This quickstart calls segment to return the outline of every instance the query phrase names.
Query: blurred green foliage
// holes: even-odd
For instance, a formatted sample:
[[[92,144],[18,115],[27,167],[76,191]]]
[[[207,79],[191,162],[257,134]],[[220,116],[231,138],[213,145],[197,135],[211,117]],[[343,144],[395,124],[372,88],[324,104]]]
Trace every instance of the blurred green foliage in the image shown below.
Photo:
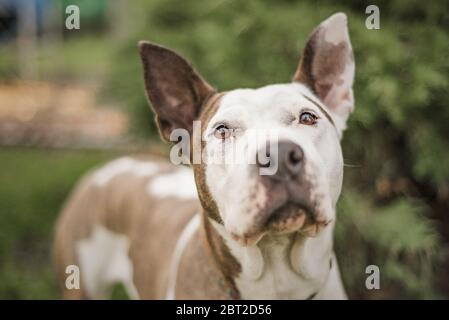
[[[347,188],[340,199],[336,229],[336,250],[340,265],[343,280],[350,296],[354,298],[403,299],[408,298],[419,299],[442,298],[441,294],[438,289],[435,282],[439,275],[435,273],[444,271],[437,267],[442,261],[441,249],[434,223],[424,216],[425,206],[415,201],[401,199],[391,202],[388,206],[376,207],[372,202],[372,198]],[[381,290],[368,291],[365,286],[365,281],[369,274],[365,273],[367,265],[377,265],[380,269],[380,282]]]
[[[449,3],[442,0],[429,2],[393,0],[373,2],[380,7],[381,30],[368,30],[365,26],[365,8],[369,3],[357,0],[337,3],[325,0],[311,1],[238,1],[234,0],[200,1],[164,0],[148,1],[139,0],[129,10],[132,18],[129,29],[134,32],[117,46],[105,95],[122,100],[134,120],[134,133],[155,137],[153,119],[144,95],[141,66],[137,50],[137,41],[144,39],[172,48],[189,58],[206,79],[220,90],[247,87],[256,87],[278,82],[290,82],[308,34],[318,23],[336,11],[343,11],[348,15],[350,32],[356,60],[356,75],[355,88],[356,110],[350,120],[343,142],[346,167],[345,185],[339,211],[340,220],[337,224],[336,244],[343,275],[350,297],[359,298],[420,298],[439,297],[441,291],[448,278],[441,270],[445,250],[439,234],[449,236],[449,225],[444,224],[444,216],[449,210],[449,118]],[[379,292],[366,290],[364,280],[366,276],[365,267],[370,264],[379,265],[381,272],[381,288]]]
[[[11,148],[1,148],[0,153],[0,217],[0,299],[55,299],[59,297],[56,287],[56,277],[51,265],[50,256],[51,243],[54,225],[58,212],[78,178],[93,166],[117,156],[116,152],[96,151],[65,151]]]
[[[17,55],[12,46],[0,46],[0,80],[1,80],[17,76],[18,72],[18,60]]]

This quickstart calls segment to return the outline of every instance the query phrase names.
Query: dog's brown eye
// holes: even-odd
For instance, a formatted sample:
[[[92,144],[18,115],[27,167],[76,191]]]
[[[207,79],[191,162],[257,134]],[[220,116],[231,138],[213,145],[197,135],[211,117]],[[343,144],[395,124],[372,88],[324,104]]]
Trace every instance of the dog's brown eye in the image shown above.
[[[301,124],[308,125],[313,125],[317,123],[317,121],[318,117],[312,113],[310,112],[302,112],[300,116],[299,121]]]
[[[222,124],[215,128],[214,135],[217,139],[221,139],[224,140],[230,137],[230,136],[232,132],[226,125]]]

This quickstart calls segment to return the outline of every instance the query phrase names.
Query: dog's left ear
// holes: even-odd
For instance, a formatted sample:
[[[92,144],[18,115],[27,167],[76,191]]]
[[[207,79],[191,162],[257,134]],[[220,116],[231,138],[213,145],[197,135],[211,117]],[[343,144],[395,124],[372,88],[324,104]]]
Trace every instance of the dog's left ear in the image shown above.
[[[337,126],[341,131],[345,129],[346,125],[346,120],[354,108],[354,101],[352,87],[354,78],[355,68],[353,53],[347,26],[347,16],[341,12],[333,15],[321,23],[311,34],[304,50],[303,55],[293,79],[306,85],[316,94],[335,116],[335,121]]]

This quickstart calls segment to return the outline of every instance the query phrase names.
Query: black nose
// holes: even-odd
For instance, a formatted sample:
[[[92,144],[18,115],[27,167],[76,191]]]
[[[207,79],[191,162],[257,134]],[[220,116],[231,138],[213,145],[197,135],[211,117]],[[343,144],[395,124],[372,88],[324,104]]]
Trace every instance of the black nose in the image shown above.
[[[277,169],[272,176],[275,178],[288,178],[297,176],[301,171],[304,161],[304,152],[300,146],[290,141],[279,141],[277,147],[277,152],[274,147],[270,149],[269,144],[267,144],[265,152],[259,150],[257,157],[257,163],[260,167],[267,168],[269,167],[274,168],[277,164]],[[267,157],[260,157],[261,153],[262,155],[265,153]]]

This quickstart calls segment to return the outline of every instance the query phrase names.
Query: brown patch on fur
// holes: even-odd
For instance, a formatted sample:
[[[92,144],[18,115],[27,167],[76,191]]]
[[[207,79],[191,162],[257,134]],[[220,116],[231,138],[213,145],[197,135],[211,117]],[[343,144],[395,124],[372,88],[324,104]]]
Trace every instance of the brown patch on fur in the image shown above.
[[[303,51],[303,54],[293,78],[294,81],[300,82],[306,85],[316,94],[317,94],[316,90],[314,85],[315,81],[312,70],[313,58],[315,54],[315,51],[317,39],[316,35],[319,31],[316,29],[309,38]]]
[[[223,285],[229,293],[229,297],[238,299],[239,295],[234,279],[241,271],[241,266],[230,252],[224,241],[218,233],[213,228],[209,220],[209,217],[222,225],[222,222],[217,205],[207,185],[206,178],[206,164],[193,164],[195,179],[200,200],[203,210],[202,214],[204,230],[209,252],[213,258],[213,263],[220,271],[224,278]],[[203,136],[204,132],[210,120],[217,111],[220,101],[225,93],[217,93],[209,98],[205,103],[203,107],[199,118],[202,130],[201,135]],[[203,152],[205,147],[205,142],[201,141],[201,152]]]
[[[200,201],[203,208],[208,215],[217,222],[222,223],[218,208],[207,186],[205,174],[206,168],[206,163],[200,164],[195,164],[191,167],[193,167],[195,179]],[[224,93],[217,93],[208,99],[205,103],[201,111],[199,119],[201,122],[201,130],[202,128],[201,136],[203,136],[205,130],[210,120],[216,112],[222,97],[223,97]],[[205,142],[201,140],[201,154],[204,150],[205,146]]]
[[[324,35],[325,31],[323,27],[319,26],[312,33],[304,49],[302,57],[292,80],[306,84],[323,102],[334,85],[340,85],[343,81],[341,78],[347,64],[352,63],[353,55],[346,42],[342,42],[336,45],[330,42],[326,41]]]
[[[62,294],[65,299],[87,299],[92,298],[84,290],[83,280],[81,272],[81,290],[67,290],[64,285],[66,276],[65,271],[66,266],[72,264],[79,265],[76,249],[78,241],[90,237],[95,226],[101,226],[128,238],[130,245],[128,254],[133,266],[133,280],[141,299],[161,299],[165,298],[168,277],[174,249],[179,236],[187,223],[199,209],[199,202],[195,199],[186,200],[173,197],[162,198],[150,195],[146,191],[146,186],[152,179],[160,174],[166,174],[178,169],[169,163],[159,162],[160,171],[153,176],[141,177],[132,174],[124,173],[112,179],[104,186],[97,186],[92,181],[92,176],[88,175],[80,182],[67,203],[57,223],[54,244],[54,261]]]
[[[181,299],[239,299],[240,297],[234,282],[234,278],[240,271],[240,266],[234,264],[235,259],[230,254],[228,249],[224,244],[223,239],[215,232],[206,215],[202,214],[202,226],[194,236],[189,243],[183,254],[183,258],[180,264],[178,272],[178,277],[184,281],[176,287],[176,298]],[[192,277],[192,274],[200,274],[202,278]],[[194,265],[192,261],[196,262]]]
[[[240,299],[240,294],[235,283],[235,278],[242,272],[241,266],[234,256],[231,254],[229,249],[225,243],[223,238],[216,232],[208,218],[206,213],[204,211],[203,217],[203,221],[206,238],[208,242],[211,255],[213,256],[216,267],[221,271],[224,277],[225,281],[223,285],[230,298],[235,299]]]

